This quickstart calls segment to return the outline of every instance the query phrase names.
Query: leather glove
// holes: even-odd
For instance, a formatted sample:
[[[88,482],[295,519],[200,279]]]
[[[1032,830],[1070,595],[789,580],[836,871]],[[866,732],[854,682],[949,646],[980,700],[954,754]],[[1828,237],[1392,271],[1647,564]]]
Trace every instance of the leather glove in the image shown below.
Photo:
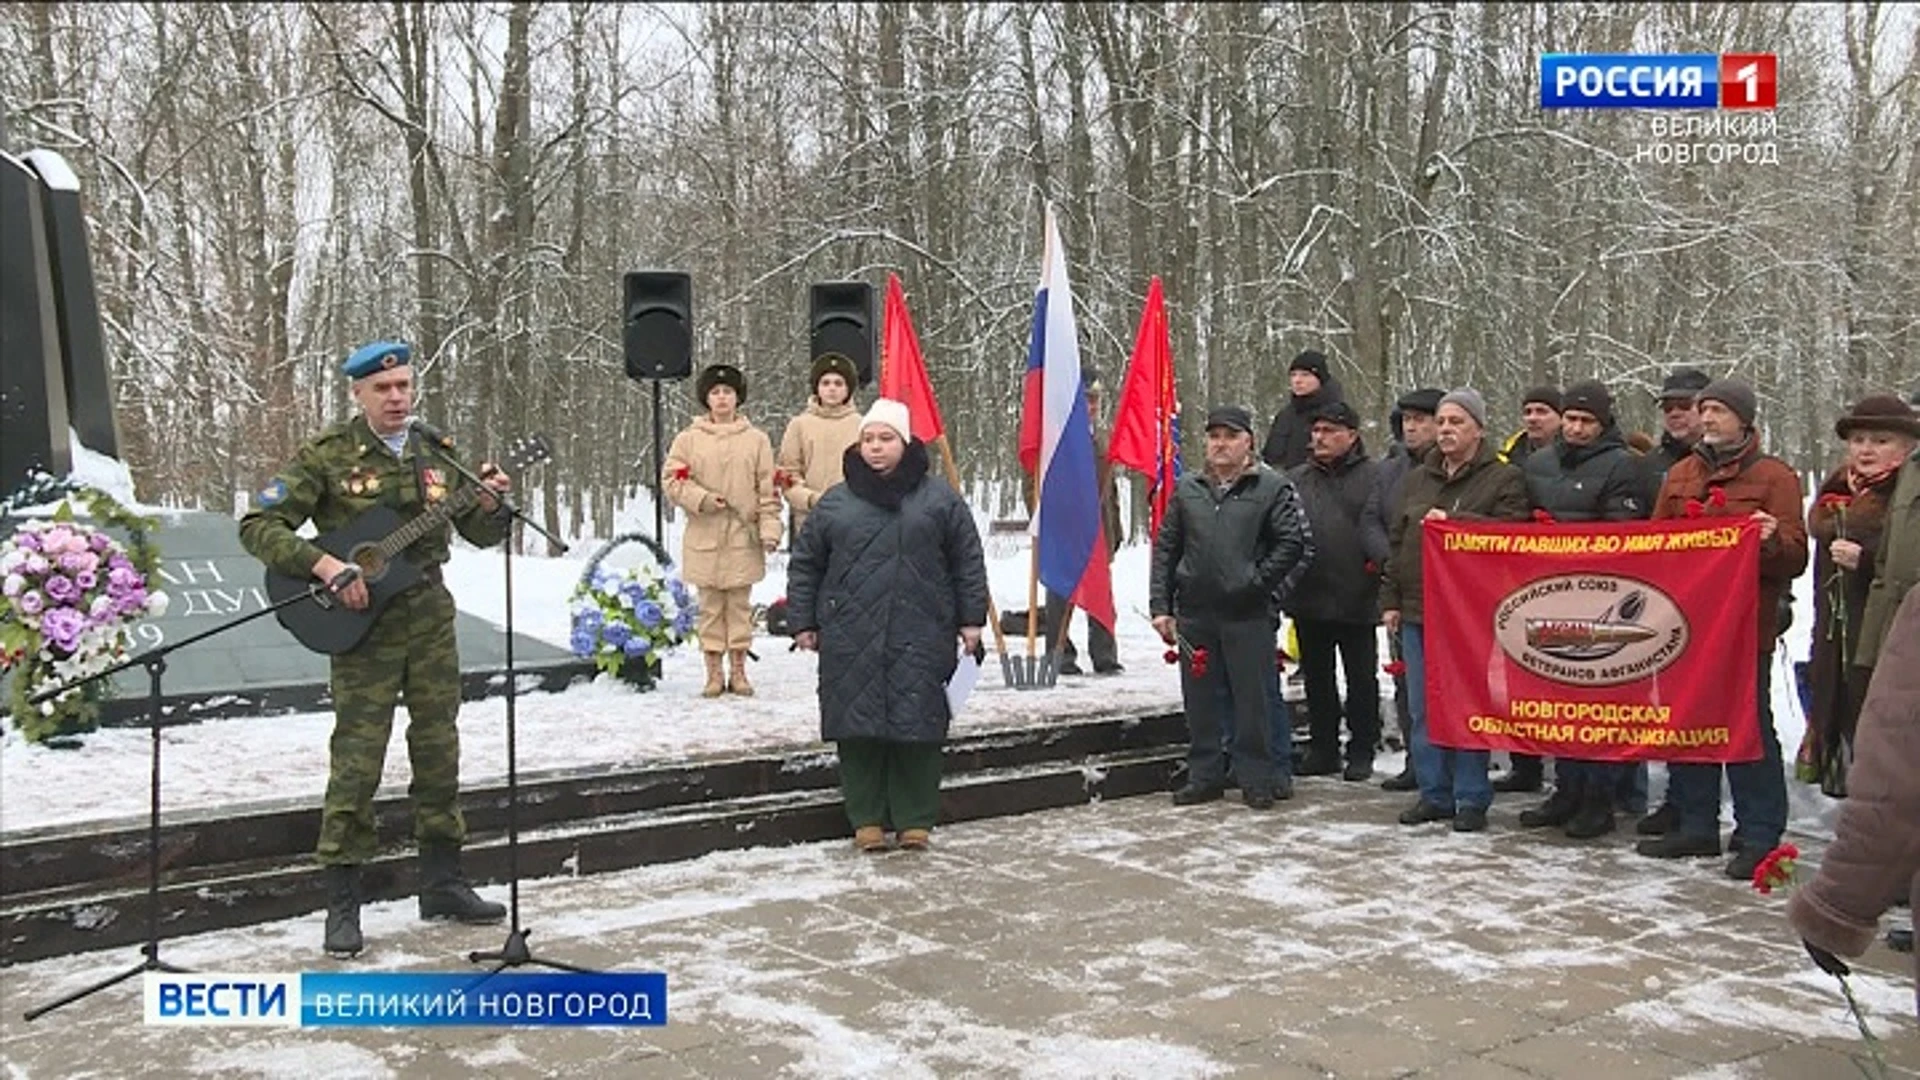
[[[1844,977],[1851,974],[1851,969],[1843,960],[1827,950],[1803,939],[1803,944],[1807,953],[1821,970],[1838,977]]]

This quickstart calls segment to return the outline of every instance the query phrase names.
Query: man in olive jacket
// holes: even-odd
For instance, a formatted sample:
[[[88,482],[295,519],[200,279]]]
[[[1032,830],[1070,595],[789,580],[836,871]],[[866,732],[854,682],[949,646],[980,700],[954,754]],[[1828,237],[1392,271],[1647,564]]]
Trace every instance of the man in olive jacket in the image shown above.
[[[1413,721],[1411,753],[1421,794],[1418,802],[1399,816],[1401,824],[1412,825],[1451,818],[1455,832],[1483,831],[1493,792],[1488,776],[1489,752],[1436,748],[1428,738],[1423,618],[1422,524],[1429,520],[1463,519],[1505,521],[1527,520],[1530,510],[1525,482],[1519,469],[1498,460],[1496,449],[1487,439],[1485,398],[1472,389],[1456,389],[1443,397],[1438,408],[1436,445],[1419,468],[1406,475],[1403,500],[1391,520],[1389,560],[1381,591],[1382,619],[1389,633],[1398,633],[1407,669],[1410,709]]]
[[[1853,663],[1863,667],[1875,667],[1897,610],[1907,594],[1920,579],[1920,451],[1902,464],[1887,507],[1884,531],[1875,559],[1874,572],[1861,622]]]
[[[1226,788],[1221,726],[1214,713],[1220,679],[1230,687],[1235,719],[1234,770],[1248,807],[1265,810],[1290,793],[1290,776],[1282,782],[1270,736],[1266,674],[1275,664],[1272,608],[1275,592],[1305,555],[1303,517],[1293,485],[1282,473],[1256,465],[1252,456],[1252,420],[1245,408],[1223,405],[1208,412],[1206,434],[1206,469],[1183,477],[1172,495],[1152,555],[1150,609],[1155,629],[1167,643],[1180,645],[1183,701],[1190,735],[1188,783],[1173,796],[1176,806],[1220,799]],[[1196,664],[1193,656],[1203,649],[1206,659]]]

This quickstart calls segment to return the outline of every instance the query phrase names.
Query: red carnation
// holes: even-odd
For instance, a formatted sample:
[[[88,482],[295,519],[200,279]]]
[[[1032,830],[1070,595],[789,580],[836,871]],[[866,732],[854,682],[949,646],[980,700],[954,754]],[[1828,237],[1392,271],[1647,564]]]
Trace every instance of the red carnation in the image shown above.
[[[1817,501],[1818,506],[1830,509],[1844,509],[1850,506],[1854,496],[1843,493],[1835,493],[1822,494]]]
[[[686,481],[690,479],[690,466],[682,465],[675,468],[672,472],[672,478],[679,481]]]
[[[1795,845],[1788,843],[1779,845],[1766,854],[1756,866],[1752,878],[1752,887],[1762,894],[1770,894],[1774,888],[1790,885],[1795,876],[1795,862],[1801,853]]]
[[[1723,487],[1716,487],[1711,490],[1709,497],[1709,504],[1715,508],[1724,508],[1727,504],[1727,499]]]
[[[1200,678],[1205,676],[1208,670],[1209,654],[1206,647],[1193,647],[1191,658],[1190,669],[1195,678]]]
[[[1689,498],[1685,504],[1685,516],[1689,518],[1697,518],[1703,516],[1705,511],[1705,505],[1698,499]]]
[[[1177,664],[1180,658],[1179,652],[1175,649],[1169,648],[1164,652],[1164,662],[1170,665]]]
[[[1548,511],[1542,508],[1536,508],[1532,513],[1533,520],[1537,523],[1544,525],[1551,525],[1557,523],[1557,519]]]
[[[1394,660],[1384,665],[1383,671],[1390,676],[1397,677],[1403,676],[1407,670],[1407,664],[1402,660]]]

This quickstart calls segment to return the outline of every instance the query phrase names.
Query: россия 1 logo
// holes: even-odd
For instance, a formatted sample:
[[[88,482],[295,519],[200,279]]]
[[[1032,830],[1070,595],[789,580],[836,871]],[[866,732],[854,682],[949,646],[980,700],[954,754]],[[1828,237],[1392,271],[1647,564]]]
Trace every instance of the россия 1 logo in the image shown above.
[[[1776,108],[1778,63],[1776,54],[1573,54],[1553,53],[1540,56],[1540,98],[1542,108],[1741,109],[1772,109]]]

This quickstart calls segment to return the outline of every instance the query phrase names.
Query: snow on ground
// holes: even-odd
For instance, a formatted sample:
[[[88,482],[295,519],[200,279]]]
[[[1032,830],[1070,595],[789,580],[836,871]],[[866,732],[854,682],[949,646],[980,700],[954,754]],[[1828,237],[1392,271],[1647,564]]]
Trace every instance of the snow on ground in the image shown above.
[[[731,851],[629,871],[523,882],[524,921],[542,958],[610,970],[666,972],[668,1026],[642,1030],[369,1029],[296,1031],[140,1027],[139,983],[127,983],[36,1023],[0,1022],[0,1053],[22,1077],[89,1075],[344,1076],[587,1076],[1482,1077],[1840,1077],[1865,1056],[1833,980],[1813,969],[1780,914],[1781,902],[1723,877],[1720,860],[1673,863],[1637,858],[1623,843],[1577,844],[1511,826],[1513,806],[1496,806],[1497,829],[1470,836],[1391,823],[1397,796],[1330,778],[1305,781],[1296,799],[1262,815],[1230,802],[1179,810],[1154,796],[943,826],[930,853],[859,856],[844,841]],[[165,941],[166,959],[204,973],[336,970],[318,955],[319,914]],[[371,905],[364,916],[370,951],[346,970],[465,971],[467,950],[497,946],[502,930],[421,923],[403,900]],[[1877,946],[1857,965],[1852,987],[1897,1076],[1920,1065],[1909,960]],[[118,970],[125,956],[93,952],[16,966],[0,984],[0,1018]],[[1407,886],[1382,889],[1382,867]]]
[[[644,695],[612,680],[580,681],[566,691],[522,693],[514,703],[522,774],[590,765],[632,765],[819,743],[814,656],[788,650],[786,639],[762,637],[751,673],[759,695],[708,702],[697,697],[703,677],[697,652],[687,648],[669,656],[661,686]],[[324,791],[331,713],[307,713],[273,717],[211,720],[168,729],[163,734],[164,813],[277,800],[317,800]],[[1123,674],[1109,677],[1065,677],[1054,690],[1018,691],[1006,687],[991,654],[975,696],[954,725],[957,733],[999,730],[1096,714],[1178,708],[1178,679],[1147,619],[1148,549],[1136,544],[1120,550],[1113,567]],[[0,736],[0,832],[145,815],[148,795],[149,737],[145,729],[110,729],[91,734],[79,751],[33,747],[10,729]],[[515,557],[515,631],[565,649],[568,637],[568,597],[598,543],[587,539],[562,558]],[[500,626],[506,617],[503,559],[498,551],[478,551],[456,543],[447,580],[462,610]],[[1806,725],[1784,656],[1805,657],[1813,619],[1811,574],[1796,581],[1796,619],[1785,650],[1775,653],[1774,711],[1784,755],[1790,764]],[[505,778],[505,699],[466,704],[461,713],[463,783],[472,785]],[[989,535],[982,516],[993,595],[1002,613],[1027,609],[1030,550],[1024,536]],[[1791,784],[1796,831],[1825,835],[1838,805],[1804,784]],[[397,715],[384,778],[386,792],[401,793],[409,780],[403,711]],[[785,555],[771,558],[767,578],[752,590],[755,603],[769,603],[785,593]],[[615,530],[651,529],[651,506],[643,497],[623,508]],[[116,463],[90,455],[85,480],[132,492],[111,474]],[[648,558],[640,547],[627,543],[609,554],[611,565]],[[1087,668],[1085,617],[1076,615],[1073,636]],[[679,525],[668,523],[668,551],[679,551]],[[1008,652],[1025,655],[1025,638],[1009,638]]]

